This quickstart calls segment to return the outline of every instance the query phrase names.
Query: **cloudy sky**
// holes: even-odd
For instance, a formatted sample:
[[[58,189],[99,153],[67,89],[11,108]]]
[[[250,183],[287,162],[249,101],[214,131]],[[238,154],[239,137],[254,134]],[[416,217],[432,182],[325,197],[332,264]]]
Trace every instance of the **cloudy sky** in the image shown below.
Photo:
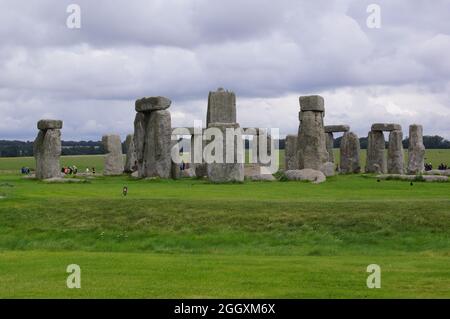
[[[238,120],[242,126],[277,127],[282,134],[296,133],[298,126],[298,96],[319,94],[324,96],[326,105],[326,124],[348,124],[359,136],[365,136],[373,122],[397,122],[402,124],[406,136],[409,123],[422,123],[426,135],[437,134],[450,138],[450,0],[370,0],[317,0],[313,1],[287,0],[94,0],[0,0],[0,139],[35,139],[37,119],[54,118],[64,120],[63,139],[100,139],[104,133],[118,133],[124,136],[133,131],[134,101],[143,96],[163,95],[172,99],[172,126],[193,126],[193,120],[205,120],[208,92],[222,86],[237,93]],[[67,28],[67,6],[74,3],[81,7],[81,29]],[[381,28],[369,28],[367,6],[375,2],[381,9]]]

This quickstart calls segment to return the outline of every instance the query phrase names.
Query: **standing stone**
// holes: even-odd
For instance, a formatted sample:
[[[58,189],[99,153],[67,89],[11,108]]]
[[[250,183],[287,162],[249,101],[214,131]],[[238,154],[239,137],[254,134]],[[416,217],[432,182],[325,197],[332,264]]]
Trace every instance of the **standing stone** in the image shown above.
[[[103,174],[108,176],[121,175],[124,171],[122,148],[121,140],[119,135],[106,135],[102,137],[102,143],[106,153],[105,158],[104,169]]]
[[[286,136],[285,145],[285,170],[295,170],[298,168],[297,153],[296,148],[297,150],[297,135],[288,135]]]
[[[244,179],[244,163],[239,163],[238,156],[237,139],[243,137],[239,136],[235,136],[233,140],[234,140],[234,148],[233,146],[234,159],[232,163],[227,163],[227,146],[228,142],[226,138],[226,129],[229,128],[238,129],[240,124],[234,123],[212,123],[210,127],[214,127],[219,129],[222,133],[223,137],[223,159],[222,163],[215,163],[217,162],[207,164],[207,173],[208,179],[212,182],[216,183],[229,182],[242,182]]]
[[[209,180],[216,183],[237,181],[240,182],[244,180],[244,163],[239,163],[238,157],[237,138],[242,138],[241,133],[240,136],[234,138],[234,151],[234,161],[231,163],[226,163],[227,148],[226,133],[227,128],[239,129],[240,127],[238,123],[236,123],[236,97],[234,93],[220,88],[217,91],[209,93],[208,99],[207,120],[207,128],[213,127],[217,128],[222,132],[223,138],[223,163],[208,163],[206,166],[207,175]],[[199,170],[197,174],[201,173]]]
[[[149,115],[141,112],[137,112],[134,123],[134,144],[138,169],[138,177],[144,177],[144,168],[143,164],[144,158],[145,142],[146,128],[149,117]]]
[[[352,173],[359,173],[361,169],[360,164],[360,144],[358,136],[352,132],[346,132],[343,136],[340,147],[340,171],[345,174]]]
[[[208,100],[207,117],[207,128],[210,123],[236,123],[236,95],[232,92],[226,91],[222,88],[220,88],[214,92],[209,92]]]
[[[144,143],[145,148],[144,153],[143,165],[145,177],[150,177],[171,178],[171,144],[172,146],[171,137],[172,133],[171,126],[171,120],[170,111],[165,110],[151,112],[145,130],[146,133]]]
[[[390,132],[389,138],[388,157],[387,162],[388,174],[404,174],[404,154],[402,141],[403,139],[403,135],[401,130],[395,130]]]
[[[39,132],[33,146],[34,152],[34,156],[36,160],[36,178],[41,179],[57,178],[61,176],[60,166],[61,144],[61,134],[60,130],[62,127],[62,121],[52,120],[42,120],[38,122]]]
[[[171,154],[171,118],[170,113],[167,109],[171,106],[171,100],[165,97],[158,96],[156,97],[147,97],[137,100],[135,104],[135,109],[137,112],[134,123],[134,144],[139,178],[151,177],[170,178],[172,165]]]
[[[125,141],[126,151],[126,161],[124,170],[126,173],[130,173],[134,172],[137,168],[137,162],[136,153],[133,135],[127,135],[126,142]]]
[[[328,132],[330,133],[326,133],[326,146],[328,154],[328,162],[334,163],[334,151],[333,153],[334,145],[334,137],[332,132]]]
[[[316,96],[306,96],[300,97],[300,105],[301,109],[299,117],[300,121],[297,149],[298,168],[301,169],[310,168],[319,171],[323,164],[327,162],[329,157],[326,146],[326,140],[323,121],[324,115],[324,99],[320,96],[314,95]]]
[[[409,126],[409,140],[408,163],[408,174],[422,174],[424,171],[424,165],[425,147],[423,143],[423,127],[420,125],[414,124]]]
[[[384,135],[382,131],[370,131],[368,135],[368,141],[366,163],[366,167],[365,169],[367,173],[387,173],[387,164],[385,154],[385,142]]]

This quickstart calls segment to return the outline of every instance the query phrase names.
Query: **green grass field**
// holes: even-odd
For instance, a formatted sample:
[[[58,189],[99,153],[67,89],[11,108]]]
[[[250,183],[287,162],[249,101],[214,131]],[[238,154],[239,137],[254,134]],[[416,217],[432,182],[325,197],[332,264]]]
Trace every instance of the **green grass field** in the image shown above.
[[[0,159],[0,297],[129,298],[376,298],[450,298],[450,183],[439,183],[382,181],[363,175],[336,176],[319,185],[300,182],[252,182],[218,185],[195,179],[171,180],[134,180],[126,176],[108,178],[100,176],[84,184],[53,184],[21,178],[17,171],[22,166],[35,166],[29,158]],[[76,165],[81,169],[94,166],[101,171],[102,156],[63,157],[61,162]],[[82,289],[67,289],[66,284],[66,266],[77,263],[82,269]],[[373,263],[381,265],[382,289],[366,288],[366,267]],[[450,151],[427,150],[427,161],[450,162]],[[129,186],[129,196],[123,197],[121,193],[123,185]]]

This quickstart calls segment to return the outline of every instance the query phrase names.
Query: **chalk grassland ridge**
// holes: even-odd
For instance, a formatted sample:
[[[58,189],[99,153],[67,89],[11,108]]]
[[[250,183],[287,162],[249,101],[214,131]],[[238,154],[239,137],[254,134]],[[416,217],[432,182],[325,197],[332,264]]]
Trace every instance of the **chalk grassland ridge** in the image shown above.
[[[215,185],[197,179],[141,181],[125,177],[98,177],[85,184],[49,184],[39,181],[22,179],[16,169],[24,165],[23,159],[0,159],[0,250],[0,297],[129,298],[213,298],[218,297],[329,298],[450,298],[450,183],[413,183],[398,181],[380,181],[360,175],[336,176],[319,185],[299,182],[246,182],[242,184]],[[382,271],[382,289],[370,290],[366,287],[366,266],[373,263],[380,264]],[[82,267],[82,290],[66,289],[66,266],[73,263]],[[61,158],[81,167],[101,166],[102,156]],[[129,194],[125,199],[121,192],[124,185],[128,186]],[[437,153],[442,162],[449,162],[443,153]]]

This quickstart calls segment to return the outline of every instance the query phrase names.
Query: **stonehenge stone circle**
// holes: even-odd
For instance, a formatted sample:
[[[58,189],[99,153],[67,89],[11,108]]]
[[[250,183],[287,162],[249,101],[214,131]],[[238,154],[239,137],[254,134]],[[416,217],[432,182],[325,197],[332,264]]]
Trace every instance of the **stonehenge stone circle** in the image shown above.
[[[346,132],[343,136],[340,147],[340,172],[345,174],[352,173],[359,173],[361,169],[360,164],[360,144],[358,136],[352,132]]]
[[[138,169],[138,177],[142,178],[151,177],[170,178],[172,165],[171,156],[171,134],[172,134],[170,113],[167,109],[171,104],[170,99],[163,97],[148,97],[136,101],[135,108],[137,112],[134,123],[134,144]]]
[[[385,155],[385,142],[384,135],[382,131],[370,131],[368,134],[368,141],[366,163],[366,173],[387,173],[387,163]]]
[[[128,135],[127,134],[126,143],[125,141],[126,151],[126,160],[124,170],[127,173],[132,173],[134,170],[135,162],[137,161],[135,145],[134,144],[134,138],[132,134]]]
[[[320,96],[315,95],[313,96],[304,96],[300,97],[300,106],[301,110],[299,115],[300,123],[298,137],[297,152],[298,168],[303,169],[308,168],[318,170],[328,161],[329,157],[326,146],[326,140],[323,121],[324,115],[324,99]]]
[[[414,124],[409,126],[409,139],[408,162],[408,169],[407,167],[408,174],[422,174],[424,171],[424,163],[425,147],[423,143],[423,127],[420,125]]]
[[[295,170],[298,168],[297,151],[296,152],[297,146],[297,139],[298,139],[297,135],[287,135],[285,141],[285,170]]]
[[[226,156],[227,142],[225,137],[227,128],[239,129],[240,127],[236,120],[236,97],[234,93],[220,88],[214,92],[209,92],[208,100],[207,119],[207,126],[208,128],[212,127],[217,128],[222,132],[224,138],[223,143],[223,163],[208,163],[206,166],[207,175],[209,180],[215,183],[228,182],[236,181],[241,183],[244,179],[244,163],[239,163],[237,152],[238,152],[237,137],[234,138],[234,163],[226,163]]]
[[[107,176],[121,175],[124,171],[122,148],[121,140],[119,135],[104,135],[102,138],[102,143],[104,147],[106,155],[105,156],[105,161],[103,174]]]
[[[390,132],[389,137],[388,155],[387,164],[387,169],[389,174],[404,174],[404,153],[402,141],[403,139],[403,135],[401,130],[394,130]]]
[[[36,162],[36,178],[41,179],[52,179],[61,177],[60,165],[61,145],[61,129],[63,124],[62,121],[54,120],[40,120],[37,125],[39,132],[34,142],[33,149],[34,155]]]

